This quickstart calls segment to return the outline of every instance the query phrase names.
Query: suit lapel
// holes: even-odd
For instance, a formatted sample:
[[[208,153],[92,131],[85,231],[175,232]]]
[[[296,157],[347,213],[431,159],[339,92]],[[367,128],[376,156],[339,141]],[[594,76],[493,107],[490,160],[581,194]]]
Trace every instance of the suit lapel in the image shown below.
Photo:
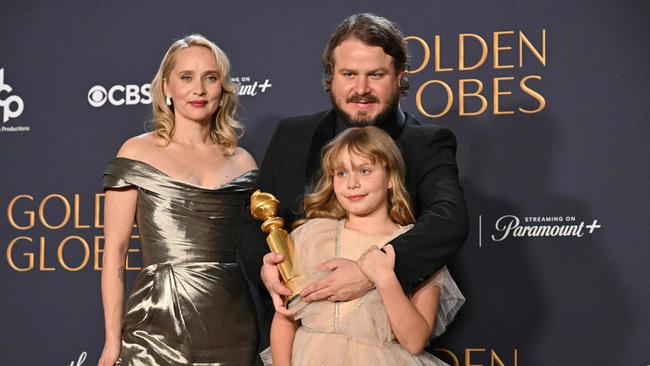
[[[404,125],[395,141],[402,151],[404,151],[403,145],[408,138],[409,132],[410,134],[412,128],[420,125],[420,122],[419,122],[407,113],[405,113],[405,120]]]
[[[336,116],[336,112],[332,109],[323,116],[315,130],[311,143],[305,172],[304,183],[305,193],[309,193],[312,192],[318,177],[316,176],[320,167],[321,149],[335,136]]]

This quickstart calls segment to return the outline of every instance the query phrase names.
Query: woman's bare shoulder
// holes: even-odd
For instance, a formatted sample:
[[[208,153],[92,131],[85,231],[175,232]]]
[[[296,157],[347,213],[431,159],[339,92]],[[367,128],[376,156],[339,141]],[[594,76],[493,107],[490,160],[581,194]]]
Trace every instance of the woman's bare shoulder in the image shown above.
[[[117,157],[122,157],[137,160],[141,160],[157,148],[161,147],[164,142],[162,139],[156,136],[151,131],[143,134],[130,138],[124,142],[117,153]]]
[[[257,169],[257,165],[252,155],[247,151],[241,147],[237,147],[234,152],[230,157],[239,170],[244,172]]]

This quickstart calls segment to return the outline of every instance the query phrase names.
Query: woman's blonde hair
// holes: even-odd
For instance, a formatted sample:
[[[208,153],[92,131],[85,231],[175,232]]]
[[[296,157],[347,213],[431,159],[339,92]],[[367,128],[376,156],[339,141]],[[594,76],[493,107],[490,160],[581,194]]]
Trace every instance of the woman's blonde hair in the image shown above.
[[[338,158],[343,151],[362,156],[370,160],[373,164],[377,162],[384,167],[392,187],[388,193],[388,214],[393,221],[401,225],[407,225],[415,222],[410,203],[410,199],[404,183],[405,164],[399,149],[389,135],[383,131],[372,126],[349,128],[324,147],[321,156],[321,167],[320,176],[314,192],[306,195],[304,202],[306,219],[319,218],[329,218],[340,219],[346,217],[347,213],[336,198],[333,187],[334,171],[339,165]]]
[[[230,155],[235,151],[239,137],[243,134],[243,126],[234,118],[238,106],[237,85],[230,80],[230,63],[225,53],[215,44],[199,34],[192,34],[174,42],[167,51],[151,84],[152,112],[153,131],[155,135],[164,139],[168,145],[175,129],[174,111],[173,106],[167,105],[163,88],[164,80],[168,80],[171,72],[175,65],[175,58],[180,51],[192,46],[198,46],[205,47],[213,53],[218,67],[218,77],[222,87],[221,103],[211,122],[210,135],[213,142],[222,146],[226,155]]]

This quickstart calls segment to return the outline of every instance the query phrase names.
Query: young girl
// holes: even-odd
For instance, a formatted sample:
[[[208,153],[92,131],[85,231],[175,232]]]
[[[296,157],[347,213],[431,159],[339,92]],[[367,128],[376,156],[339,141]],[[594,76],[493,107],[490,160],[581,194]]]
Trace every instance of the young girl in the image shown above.
[[[399,149],[388,135],[375,127],[349,128],[323,149],[321,177],[314,193],[305,197],[306,222],[291,233],[295,246],[294,270],[303,276],[302,284],[307,285],[326,274],[317,269],[318,264],[334,258],[345,258],[357,261],[360,268],[375,287],[361,298],[344,302],[321,301],[312,303],[298,302],[290,307],[293,318],[276,313],[272,323],[271,336],[271,358],[266,351],[262,356],[267,365],[272,360],[273,365],[447,365],[439,359],[423,351],[432,333],[436,336],[444,331],[446,324],[451,322],[464,300],[445,267],[422,285],[410,296],[405,295],[394,273],[395,252],[389,242],[395,237],[410,229],[415,221],[403,181],[404,165]]]

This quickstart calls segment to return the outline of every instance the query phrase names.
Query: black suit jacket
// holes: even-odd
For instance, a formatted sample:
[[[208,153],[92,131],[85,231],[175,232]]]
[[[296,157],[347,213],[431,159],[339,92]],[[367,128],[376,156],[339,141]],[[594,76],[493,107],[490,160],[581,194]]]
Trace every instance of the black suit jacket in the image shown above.
[[[392,241],[396,254],[395,272],[405,292],[410,293],[421,283],[447,263],[463,244],[468,232],[468,218],[462,191],[458,181],[458,173],[455,156],[456,148],[456,139],[451,131],[434,125],[423,125],[406,113],[405,124],[398,136],[393,136],[403,155],[406,166],[406,183],[417,221],[414,228]],[[320,153],[323,146],[335,136],[336,113],[331,110],[313,115],[289,118],[280,122],[268,147],[262,163],[259,184],[261,190],[275,195],[280,200],[279,215],[283,217],[287,226],[301,217],[304,192],[312,186],[314,177],[320,166]],[[239,251],[247,276],[259,298],[258,320],[261,325],[260,335],[261,347],[265,348],[269,343],[269,331],[273,313],[273,305],[260,279],[262,258],[269,250],[259,222],[248,216],[244,220],[240,236]]]

